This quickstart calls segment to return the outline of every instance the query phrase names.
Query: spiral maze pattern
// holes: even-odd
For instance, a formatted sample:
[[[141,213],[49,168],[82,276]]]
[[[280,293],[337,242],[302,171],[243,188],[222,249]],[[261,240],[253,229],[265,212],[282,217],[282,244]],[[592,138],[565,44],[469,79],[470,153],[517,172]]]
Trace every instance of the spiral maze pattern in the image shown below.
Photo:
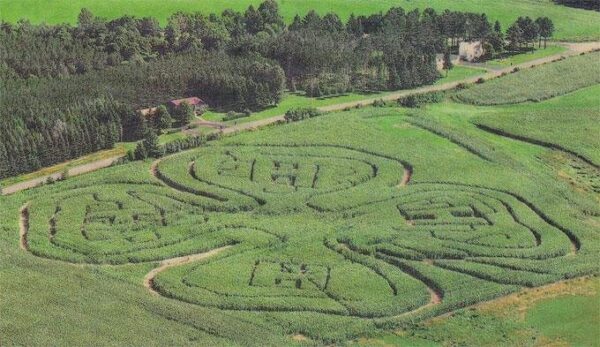
[[[554,261],[570,257],[580,248],[579,242],[573,234],[555,223],[525,199],[512,193],[487,188],[449,183],[421,183],[400,187],[412,170],[404,161],[358,149],[324,145],[304,146],[231,145],[209,147],[168,157],[153,165],[152,172],[161,183],[129,184],[110,182],[81,187],[29,203],[22,211],[25,247],[35,255],[74,263],[111,264],[162,262],[147,280],[153,291],[175,299],[200,305],[232,310],[291,312],[300,311],[371,318],[401,317],[446,304],[447,309],[512,290],[517,286],[534,286],[558,280],[563,274],[552,266]],[[477,286],[481,292],[470,299],[460,301],[457,294],[462,286]],[[211,257],[193,257],[211,250]]]

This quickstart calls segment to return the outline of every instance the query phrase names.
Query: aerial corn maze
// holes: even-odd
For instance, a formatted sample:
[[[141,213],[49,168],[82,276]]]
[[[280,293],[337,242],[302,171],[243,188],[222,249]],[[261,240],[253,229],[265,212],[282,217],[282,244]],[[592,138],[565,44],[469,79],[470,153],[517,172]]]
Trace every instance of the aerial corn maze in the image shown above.
[[[0,1],[0,346],[527,346],[600,346],[600,13],[597,0],[376,0],[222,0]]]
[[[301,334],[316,341],[332,342],[359,336],[370,329],[399,327],[530,287],[597,273],[598,236],[595,224],[598,214],[597,165],[556,147],[504,136],[481,128],[482,119],[491,111],[507,114],[508,106],[476,107],[445,102],[445,109],[464,110],[466,115],[447,120],[436,105],[416,111],[394,107],[372,108],[327,114],[314,119],[238,135],[151,162],[128,164],[31,192],[13,201],[17,206],[12,217],[20,219],[20,246],[34,256],[55,260],[67,265],[88,266],[146,288],[147,293],[196,310],[220,311],[281,334]],[[594,106],[587,96],[598,88],[591,87],[529,107],[542,110],[547,102],[568,107],[572,98],[580,100],[579,108]],[[576,171],[570,181],[556,175],[557,166],[569,164],[591,172]],[[161,312],[170,320],[179,321],[179,314]],[[592,190],[573,189],[582,180]],[[331,330],[337,324],[346,324],[346,328]],[[557,156],[569,159],[562,165]],[[464,136],[455,135],[459,126]]]

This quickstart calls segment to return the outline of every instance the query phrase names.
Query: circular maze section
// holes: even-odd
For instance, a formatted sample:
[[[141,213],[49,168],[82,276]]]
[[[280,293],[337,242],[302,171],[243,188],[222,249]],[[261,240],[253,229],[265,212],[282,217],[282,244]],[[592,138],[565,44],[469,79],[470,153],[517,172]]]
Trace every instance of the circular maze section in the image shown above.
[[[158,177],[173,187],[212,199],[232,210],[249,210],[262,205],[288,203],[292,205],[302,204],[312,196],[347,190],[358,190],[381,186],[394,186],[400,183],[405,173],[405,168],[400,161],[355,149],[324,145],[304,146],[269,146],[236,145],[232,146],[212,146],[188,153],[171,157],[162,161],[157,168]]]

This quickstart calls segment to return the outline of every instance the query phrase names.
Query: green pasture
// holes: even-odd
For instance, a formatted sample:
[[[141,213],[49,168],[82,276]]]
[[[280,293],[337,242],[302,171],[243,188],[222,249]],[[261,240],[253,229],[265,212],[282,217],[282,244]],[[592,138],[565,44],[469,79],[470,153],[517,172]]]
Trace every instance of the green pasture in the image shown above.
[[[600,332],[597,327],[600,323],[600,295],[598,290],[600,283],[597,279],[593,283],[593,288],[595,292],[592,296],[578,295],[568,295],[556,298],[543,300],[526,313],[526,322],[549,338],[564,342],[573,346],[596,346],[600,345]]]
[[[596,12],[570,8],[553,4],[551,0],[508,0],[500,2],[489,0],[474,0],[452,1],[436,0],[432,1],[418,0],[379,0],[375,1],[347,0],[320,1],[312,0],[295,1],[289,0],[279,0],[281,11],[286,20],[290,21],[296,13],[304,14],[312,8],[322,14],[334,11],[345,20],[351,13],[360,14],[369,14],[385,11],[393,6],[400,6],[408,10],[416,8],[423,9],[429,7],[442,11],[446,9],[469,12],[485,12],[491,20],[500,20],[505,29],[520,16],[548,16],[554,21],[556,28],[556,38],[560,40],[597,40],[600,34],[597,25],[600,15]],[[161,1],[153,0],[109,0],[103,1],[81,0],[68,1],[60,0],[24,0],[18,1],[0,0],[0,19],[16,23],[19,19],[26,18],[35,23],[75,23],[80,9],[84,7],[89,9],[96,15],[109,18],[114,18],[127,14],[139,17],[150,16],[158,18],[163,25],[172,13],[179,11],[212,13],[218,13],[228,8],[243,12],[250,4],[257,6],[261,2],[256,0],[204,0],[200,1],[188,0]]]

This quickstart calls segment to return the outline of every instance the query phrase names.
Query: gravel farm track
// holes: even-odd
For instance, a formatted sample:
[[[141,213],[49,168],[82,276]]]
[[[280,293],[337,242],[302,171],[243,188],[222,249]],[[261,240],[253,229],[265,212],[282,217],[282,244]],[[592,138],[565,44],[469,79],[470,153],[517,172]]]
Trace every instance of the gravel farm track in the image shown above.
[[[568,43],[560,43],[569,50],[557,54],[504,68],[485,68],[487,72],[477,76],[453,82],[400,91],[383,96],[368,98],[362,100],[321,107],[317,108],[323,112],[338,111],[351,108],[370,105],[377,100],[391,101],[406,96],[431,92],[455,89],[460,84],[472,84],[481,78],[486,80],[498,77],[504,74],[512,72],[515,68],[522,69],[530,68],[568,57],[600,49],[600,41],[598,42]],[[284,114],[272,117],[226,127],[222,123],[203,121],[195,123],[216,129],[214,131],[226,135],[238,132],[255,129],[284,121]],[[49,178],[58,179],[62,177],[61,172],[3,187],[0,191],[1,195],[9,195],[24,190],[36,187],[44,183]],[[75,176],[95,171],[110,166],[121,157],[113,157],[70,168],[68,172],[68,176]],[[476,64],[469,64],[476,67]]]

